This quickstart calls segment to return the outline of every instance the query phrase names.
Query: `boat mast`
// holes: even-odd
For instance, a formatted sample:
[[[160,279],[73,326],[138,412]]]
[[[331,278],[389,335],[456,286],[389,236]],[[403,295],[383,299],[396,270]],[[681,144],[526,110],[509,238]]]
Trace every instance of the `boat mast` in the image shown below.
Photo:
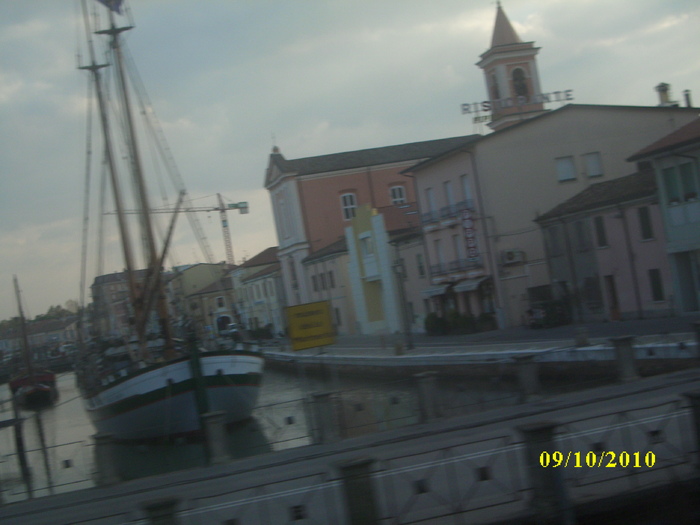
[[[134,271],[133,254],[130,239],[121,189],[118,181],[113,144],[111,138],[107,108],[100,70],[108,65],[96,63],[93,41],[91,37],[92,31],[89,25],[89,21],[86,0],[82,0],[83,15],[90,58],[90,65],[79,67],[91,72],[97,95],[101,123],[105,147],[105,154],[111,182],[124,258],[127,281],[132,302],[136,300],[136,285]]]
[[[155,280],[157,288],[156,310],[159,316],[161,333],[165,340],[166,354],[170,354],[174,346],[162,281],[160,277],[161,272],[150,213],[151,209],[145,184],[132,113],[129,93],[120,41],[120,34],[133,28],[129,26],[116,28],[113,11],[109,9],[110,23],[110,28],[96,33],[111,35],[111,46],[114,53],[122,107],[126,121],[127,143],[131,159],[132,175],[135,187],[136,199],[139,204],[139,214],[148,269],[145,281],[138,290],[136,299],[133,303],[135,311],[135,323],[141,348],[142,358],[146,358],[146,345],[145,330],[150,310],[147,306],[148,302],[144,296],[144,291],[150,289],[150,280]]]
[[[31,386],[35,384],[35,380],[33,366],[33,361],[29,344],[26,326],[25,318],[23,313],[17,276],[14,274],[13,279],[20,321],[20,327],[22,342],[25,365]]]

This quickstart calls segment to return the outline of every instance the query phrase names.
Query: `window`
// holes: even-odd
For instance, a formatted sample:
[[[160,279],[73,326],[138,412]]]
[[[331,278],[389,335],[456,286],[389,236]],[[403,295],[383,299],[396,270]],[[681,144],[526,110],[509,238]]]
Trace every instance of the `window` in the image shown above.
[[[662,169],[662,176],[664,189],[666,194],[667,202],[670,204],[676,204],[680,202],[680,189],[676,175],[676,171],[675,167]]]
[[[455,203],[453,188],[451,179],[443,182],[445,197],[445,201],[448,206],[453,206]]]
[[[321,273],[320,276],[320,286],[322,290],[326,290],[327,289],[326,276],[324,273]]]
[[[571,156],[556,158],[556,168],[559,182],[562,182],[576,179],[576,171],[575,169],[574,158]]]
[[[329,288],[333,289],[334,287],[335,289],[335,283],[333,271],[329,271],[328,274],[328,278]]]
[[[464,249],[464,245],[462,241],[462,237],[459,233],[452,236],[453,247],[455,259],[459,261],[465,259]]]
[[[360,241],[360,245],[361,253],[363,257],[367,257],[373,254],[374,252],[372,238],[370,235],[365,235],[359,239]]]
[[[648,269],[652,298],[654,302],[664,301],[664,296],[663,285],[661,277],[661,273],[659,269]]]
[[[642,240],[646,240],[653,239],[653,231],[650,214],[649,208],[647,206],[638,208],[638,213],[640,229],[641,236]]]
[[[318,290],[318,284],[317,277],[316,275],[312,275],[311,280],[312,278],[312,287],[314,292],[317,292]]]
[[[588,240],[586,234],[584,220],[574,222],[574,228],[576,247],[578,251],[585,251],[589,248],[588,245]]]
[[[596,216],[594,219],[594,225],[595,229],[597,246],[602,248],[603,247],[607,247],[608,243],[606,233],[604,220],[603,216]]]
[[[222,297],[217,297],[216,302],[217,300],[217,307],[219,308],[223,308],[224,306],[224,298]]]
[[[357,205],[356,200],[355,194],[351,193],[341,195],[341,204],[343,216],[344,220],[348,220],[355,217]]]
[[[583,156],[586,173],[588,177],[597,177],[603,175],[601,156],[599,152],[593,152]]]
[[[516,95],[528,97],[528,88],[526,79],[524,71],[520,68],[518,68],[513,71],[512,75],[513,83],[514,90]]]
[[[416,253],[416,263],[418,274],[418,276],[422,278],[426,276],[424,261],[423,255],[422,253],[418,253],[417,255]]]
[[[469,208],[473,208],[473,197],[470,184],[469,179],[467,175],[462,175],[460,178],[465,201],[466,201]]]
[[[557,256],[562,255],[563,251],[561,246],[559,234],[559,226],[554,225],[547,229],[548,234],[547,238],[549,242],[549,248],[550,256]]]
[[[429,212],[434,212],[435,210],[435,205],[434,200],[433,189],[430,187],[425,189],[425,194],[427,207]]]
[[[401,204],[406,202],[405,191],[404,186],[391,186],[390,191],[391,203],[394,205]]]
[[[440,265],[444,264],[444,257],[442,249],[441,239],[435,239],[434,241],[434,245],[436,256],[437,261]]]
[[[683,199],[685,202],[698,199],[698,192],[697,179],[694,172],[692,163],[684,163],[679,166],[680,180],[683,193]]]
[[[492,100],[497,100],[501,98],[500,96],[500,92],[497,78],[495,74],[491,74]]]

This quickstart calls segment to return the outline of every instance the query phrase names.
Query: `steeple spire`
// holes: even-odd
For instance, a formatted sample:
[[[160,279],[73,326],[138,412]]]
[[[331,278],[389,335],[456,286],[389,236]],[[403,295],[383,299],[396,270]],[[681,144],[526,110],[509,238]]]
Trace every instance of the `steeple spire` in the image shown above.
[[[532,42],[523,42],[512,26],[499,1],[490,48],[482,54],[477,64],[484,72],[491,114],[490,127],[495,130],[506,127],[523,119],[541,114],[544,110],[544,106],[538,95],[541,91],[537,69],[536,56],[539,50]]]
[[[491,44],[491,48],[503,45],[513,44],[522,42],[512,26],[501,5],[500,0],[497,3],[497,12]]]

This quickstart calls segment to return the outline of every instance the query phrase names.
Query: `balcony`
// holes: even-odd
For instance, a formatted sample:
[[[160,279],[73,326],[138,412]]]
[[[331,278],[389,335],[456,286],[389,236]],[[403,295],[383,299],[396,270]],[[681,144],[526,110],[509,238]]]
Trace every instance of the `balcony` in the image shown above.
[[[424,231],[432,231],[444,227],[449,227],[458,224],[462,210],[474,210],[474,203],[472,199],[461,201],[457,203],[442,207],[439,211],[432,211],[423,213],[421,217]]]
[[[431,276],[437,276],[458,274],[468,272],[474,270],[483,268],[483,261],[481,256],[471,259],[459,259],[451,261],[447,263],[440,263],[431,265],[430,268]]]

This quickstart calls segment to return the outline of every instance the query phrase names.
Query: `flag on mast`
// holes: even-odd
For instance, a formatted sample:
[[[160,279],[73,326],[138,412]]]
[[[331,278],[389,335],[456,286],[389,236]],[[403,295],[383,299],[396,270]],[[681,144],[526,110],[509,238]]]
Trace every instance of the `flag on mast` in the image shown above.
[[[101,3],[107,7],[111,10],[121,15],[121,9],[123,2],[123,0],[97,0]]]

